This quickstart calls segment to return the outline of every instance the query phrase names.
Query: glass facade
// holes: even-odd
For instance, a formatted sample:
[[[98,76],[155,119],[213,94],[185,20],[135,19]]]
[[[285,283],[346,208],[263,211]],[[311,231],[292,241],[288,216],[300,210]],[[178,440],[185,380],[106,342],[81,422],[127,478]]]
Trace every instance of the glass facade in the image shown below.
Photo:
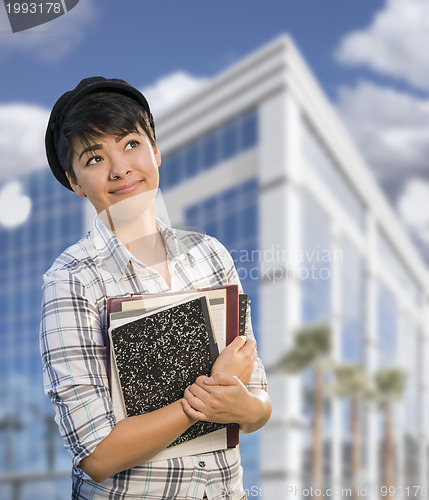
[[[398,358],[397,342],[398,328],[397,302],[393,293],[386,285],[380,282],[378,289],[377,316],[377,348],[378,368],[395,365],[399,361]]]
[[[421,290],[406,261],[385,234],[382,224],[377,226],[375,251],[381,272],[372,277],[366,272],[368,255],[353,244],[346,229],[332,240],[331,227],[341,227],[344,222],[343,217],[338,217],[330,198],[326,203],[308,191],[304,181],[301,200],[301,239],[304,264],[300,272],[301,298],[301,317],[303,323],[321,322],[330,325],[332,320],[332,298],[339,297],[339,329],[336,350],[339,363],[357,365],[363,368],[368,364],[374,372],[387,367],[406,370],[406,390],[396,405],[393,417],[393,430],[397,445],[395,449],[396,473],[402,472],[406,486],[418,482],[419,435],[421,423],[418,418],[422,399],[419,393],[419,379],[422,369],[422,338],[415,319],[407,310],[414,309],[418,316],[421,298]],[[305,116],[300,122],[302,154],[307,164],[318,176],[340,208],[349,216],[351,233],[366,242],[368,238],[366,220],[370,216],[361,198],[344,175],[340,164]],[[351,423],[352,419],[351,397],[345,397],[337,402],[341,418],[341,433],[336,433],[332,427],[331,414],[333,398],[327,398],[324,409],[324,487],[330,486],[332,461],[331,446],[341,446],[341,463],[335,466],[341,470],[342,484],[345,488],[353,484],[354,472],[351,467],[352,439]],[[311,425],[313,414],[311,399],[314,389],[312,370],[307,370],[302,374],[304,422],[308,423],[303,432],[302,478],[304,485],[310,486]],[[361,467],[365,467],[368,447],[380,455],[379,481],[383,477],[382,440],[385,428],[383,411],[376,411],[377,438],[375,443],[368,442],[365,414],[366,407],[361,400],[358,410],[360,426],[359,444],[361,455]],[[374,278],[376,287],[375,302],[367,311],[367,280]],[[336,270],[340,270],[340,280],[331,280],[334,261]],[[375,323],[375,342],[368,338],[372,331],[365,331]],[[338,245],[339,253],[333,250],[333,245]]]
[[[187,179],[191,178],[204,171],[212,168],[221,162],[228,160],[255,146],[258,140],[258,120],[256,110],[252,110],[220,126],[208,133],[164,156],[162,162],[162,173],[160,177],[160,188],[164,190],[174,187]]]
[[[411,276],[407,268],[397,255],[396,251],[393,249],[391,244],[383,233],[379,231],[377,242],[378,251],[380,258],[390,273],[395,279],[397,283],[407,294],[413,303],[417,303],[418,299],[419,291],[414,279]]]
[[[333,256],[330,239],[330,218],[317,201],[308,191],[304,190],[302,196],[302,219],[301,223],[302,233],[302,243],[301,256],[302,266],[300,270],[300,278],[302,294],[302,318],[304,323],[322,322],[326,324],[331,324],[331,267]]]
[[[50,267],[54,260],[65,248],[79,239],[83,232],[83,203],[75,194],[67,191],[55,180],[50,171],[46,170],[29,175],[19,180],[26,195],[31,199],[32,209],[29,217],[25,223],[13,229],[0,228],[0,275],[2,286],[0,290],[2,314],[0,318],[0,398],[2,402],[0,413],[0,475],[6,479],[11,473],[28,477],[27,481],[0,485],[6,491],[13,491],[13,496],[0,494],[1,498],[17,498],[21,500],[64,499],[70,498],[70,480],[44,481],[30,480],[31,475],[66,471],[65,476],[70,476],[70,460],[63,447],[53,416],[51,405],[43,393],[42,374],[38,338],[39,334],[42,274]]]
[[[340,347],[341,361],[349,363],[359,363],[363,365],[364,361],[364,320],[365,316],[364,295],[364,259],[349,240],[344,236],[341,241],[341,249],[343,260],[340,267],[341,271],[341,291],[347,291],[347,296],[342,292],[341,311],[341,318]]]
[[[348,213],[352,220],[360,229],[364,230],[365,214],[365,210],[361,200],[353,188],[352,188],[334,159],[332,155],[327,149],[309,123],[305,119],[302,122],[302,150],[304,157],[320,176],[333,195]]]
[[[301,306],[301,315],[303,323],[316,323],[331,324],[331,277],[333,256],[330,238],[330,230],[331,220],[329,215],[320,205],[310,192],[304,189],[302,193],[302,206],[301,231],[302,239],[300,277],[302,299]],[[311,425],[313,420],[314,369],[303,371],[302,380],[303,393],[302,391],[303,408],[305,419],[303,451],[301,466],[304,487],[308,488],[312,486],[311,469],[312,435]],[[324,487],[329,487],[331,483],[331,434],[332,430],[331,409],[328,399],[324,405],[323,441]]]

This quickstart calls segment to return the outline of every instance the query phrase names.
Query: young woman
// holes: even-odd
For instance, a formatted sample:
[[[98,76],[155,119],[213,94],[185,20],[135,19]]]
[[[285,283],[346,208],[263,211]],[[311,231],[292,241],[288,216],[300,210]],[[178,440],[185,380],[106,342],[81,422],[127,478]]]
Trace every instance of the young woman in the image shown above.
[[[200,377],[183,393],[183,398],[161,409],[115,422],[105,369],[106,302],[109,297],[196,289],[231,283],[240,284],[231,256],[217,240],[207,235],[188,233],[179,236],[155,217],[155,195],[158,188],[161,156],[156,144],[154,123],[147,101],[139,91],[122,80],[93,77],[82,80],[76,88],[60,97],[52,111],[46,134],[47,159],[53,173],[64,186],[90,201],[98,213],[92,229],[85,237],[62,253],[44,276],[40,346],[43,363],[45,392],[52,402],[60,432],[73,463],[73,499],[115,498],[186,499],[245,498],[238,447],[170,460],[151,461],[152,457],[165,448],[197,420],[239,424],[241,432],[254,432],[268,421],[271,409],[263,366],[257,355],[249,317],[246,338],[237,338],[220,355],[213,366],[211,377]]]

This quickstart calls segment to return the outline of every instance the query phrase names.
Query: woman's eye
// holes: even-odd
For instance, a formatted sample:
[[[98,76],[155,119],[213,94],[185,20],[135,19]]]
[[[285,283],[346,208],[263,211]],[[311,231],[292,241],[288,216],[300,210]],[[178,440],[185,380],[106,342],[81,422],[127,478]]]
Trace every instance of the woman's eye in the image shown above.
[[[129,150],[135,148],[139,143],[139,142],[135,140],[132,140],[128,142],[125,148],[125,150]]]
[[[86,161],[86,166],[89,166],[94,165],[102,160],[101,156],[94,156],[90,158],[89,158],[87,162]]]

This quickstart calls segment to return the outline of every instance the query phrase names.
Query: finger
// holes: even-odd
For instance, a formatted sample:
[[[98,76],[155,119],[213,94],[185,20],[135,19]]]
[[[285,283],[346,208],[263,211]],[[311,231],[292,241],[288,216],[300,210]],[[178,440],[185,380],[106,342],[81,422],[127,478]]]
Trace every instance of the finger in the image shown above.
[[[213,381],[213,377],[207,377],[203,376],[205,377],[198,377],[194,384],[190,385],[189,387],[191,391],[192,392],[196,395],[201,395],[201,394],[200,390],[205,391],[209,390],[208,389],[208,385]]]
[[[244,345],[242,346],[241,351],[244,353],[251,352],[255,352],[256,350],[256,341],[252,339],[246,337],[247,340],[246,341]]]
[[[240,336],[235,337],[233,341],[225,348],[229,348],[235,350],[233,351],[238,351],[246,345],[247,341],[247,337],[243,335],[238,335]]]
[[[210,377],[203,375],[199,376],[194,383],[201,387],[204,387],[204,381]]]
[[[209,393],[195,384],[191,384],[193,385],[184,390],[184,397],[189,403],[193,407],[199,410],[203,410],[207,399],[209,395]]]
[[[185,413],[190,417],[196,420],[201,420],[206,421],[207,417],[201,412],[192,408],[186,399],[182,399],[181,401],[182,403],[182,407]]]
[[[256,348],[252,353],[252,361],[255,361],[257,357],[257,353]]]
[[[209,378],[205,380],[204,381],[204,385],[209,386],[214,386],[219,385],[223,386],[236,385],[238,384],[238,378],[235,376],[221,372],[218,372],[211,377],[211,381]]]
[[[208,407],[212,407],[215,401],[218,397],[218,393],[219,385],[209,385],[203,384],[203,387],[201,387],[196,383],[189,386],[189,392],[195,399],[186,398],[191,405],[192,406],[201,411],[206,412]]]

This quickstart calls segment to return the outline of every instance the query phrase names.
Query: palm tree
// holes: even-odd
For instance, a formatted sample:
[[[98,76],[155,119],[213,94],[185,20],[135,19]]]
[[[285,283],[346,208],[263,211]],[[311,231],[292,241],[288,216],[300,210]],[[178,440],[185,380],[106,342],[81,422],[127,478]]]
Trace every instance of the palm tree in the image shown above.
[[[37,406],[32,406],[32,410],[35,416],[40,419],[45,428],[45,432],[44,436],[46,445],[46,470],[53,472],[56,468],[56,450],[58,435],[58,428],[53,415],[51,411],[46,411],[44,408],[43,410]]]
[[[406,379],[406,375],[402,370],[392,367],[381,368],[375,375],[374,380],[378,395],[384,414],[384,433],[382,445],[383,470],[382,477],[382,484],[387,487],[387,491],[389,491],[389,487],[394,486],[394,476],[395,450],[393,424],[393,403],[401,398],[405,389]]]
[[[369,393],[368,383],[368,379],[362,366],[358,364],[343,364],[335,367],[334,370],[335,381],[331,388],[333,394],[341,398],[350,398],[350,423],[351,445],[351,468],[354,485],[352,490],[353,494],[352,498],[356,499],[358,495],[355,484],[361,468],[360,441],[360,402],[368,397]]]
[[[312,440],[311,473],[314,488],[322,490],[323,484],[323,424],[324,402],[324,373],[326,369],[329,355],[332,348],[332,333],[330,327],[324,324],[318,323],[303,326],[297,330],[294,337],[294,343],[290,350],[281,358],[277,366],[282,371],[288,373],[297,373],[311,367],[314,369],[313,413],[312,428]]]

